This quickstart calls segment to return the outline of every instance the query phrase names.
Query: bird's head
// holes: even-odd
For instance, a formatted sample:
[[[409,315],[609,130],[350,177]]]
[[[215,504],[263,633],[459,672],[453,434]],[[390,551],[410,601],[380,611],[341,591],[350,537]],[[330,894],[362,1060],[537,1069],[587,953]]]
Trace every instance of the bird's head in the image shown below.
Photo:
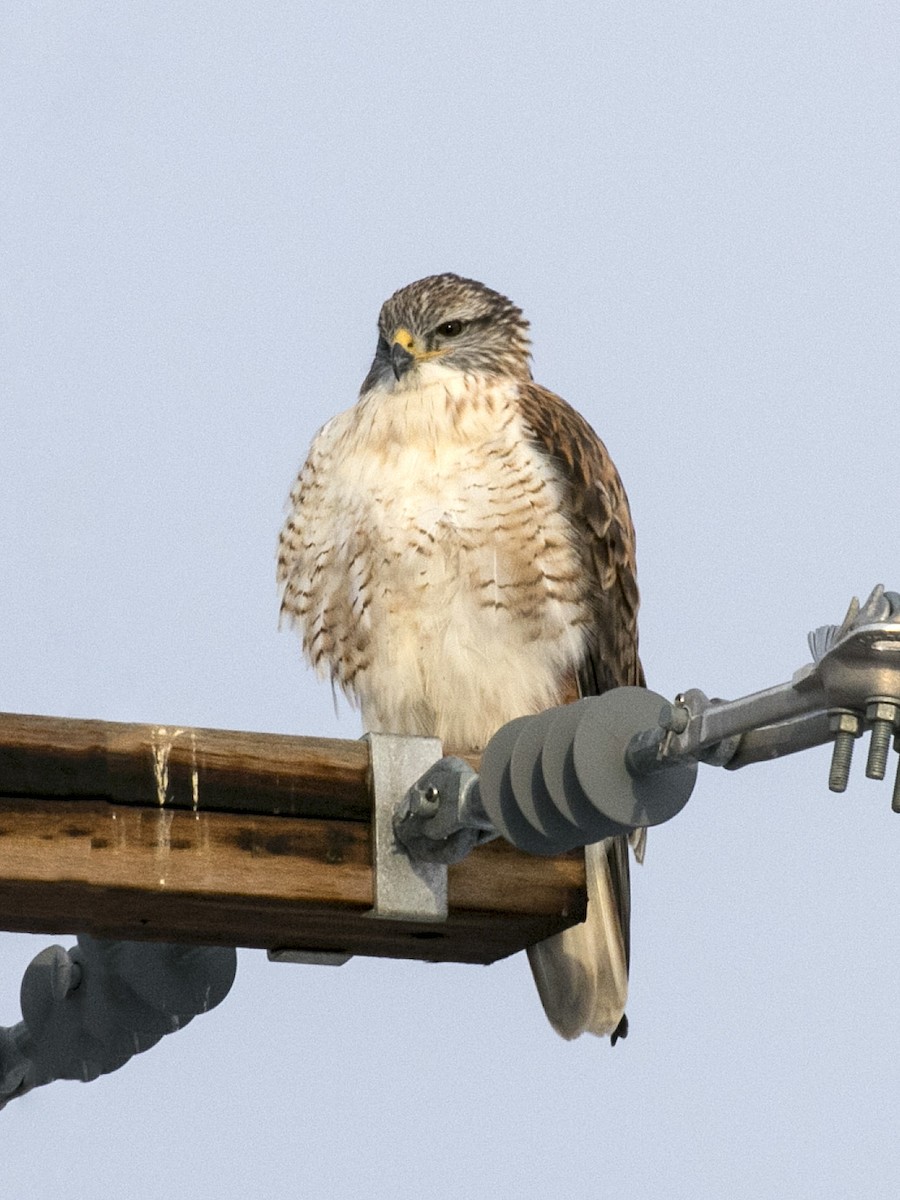
[[[521,312],[509,299],[478,282],[449,273],[427,277],[400,289],[384,303],[378,321],[379,336],[374,359],[362,388],[362,394],[376,388],[391,390],[450,371],[494,377],[509,376],[530,380],[528,324]]]

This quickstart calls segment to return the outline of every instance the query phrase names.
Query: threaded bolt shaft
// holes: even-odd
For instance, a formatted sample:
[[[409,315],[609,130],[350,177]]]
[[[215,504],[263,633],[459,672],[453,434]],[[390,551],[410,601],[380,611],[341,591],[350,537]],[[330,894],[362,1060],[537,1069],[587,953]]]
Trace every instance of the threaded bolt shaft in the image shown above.
[[[892,737],[900,710],[893,703],[874,702],[867,705],[867,719],[871,724],[871,736],[867,761],[866,774],[868,778],[882,780],[885,776]]]
[[[887,759],[890,746],[892,731],[892,724],[884,721],[877,721],[872,726],[866,770],[866,776],[871,779],[882,780],[886,774]]]
[[[894,812],[900,813],[900,759],[898,759],[897,773],[895,779],[892,797],[892,808]],[[894,748],[900,756],[900,734],[894,739]]]
[[[861,729],[860,716],[849,710],[833,710],[828,717],[831,731],[835,733],[835,738],[829,776],[829,789],[833,792],[842,794],[847,788],[855,738],[859,736]]]
[[[847,789],[855,739],[855,734],[845,731],[838,731],[835,738],[829,776],[829,789],[836,793],[842,793]]]

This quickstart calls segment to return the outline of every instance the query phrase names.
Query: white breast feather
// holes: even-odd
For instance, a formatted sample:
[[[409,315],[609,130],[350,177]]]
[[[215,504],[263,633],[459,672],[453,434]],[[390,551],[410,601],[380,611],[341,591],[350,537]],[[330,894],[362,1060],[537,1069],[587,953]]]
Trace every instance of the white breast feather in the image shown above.
[[[320,430],[292,495],[293,508],[282,534],[281,572],[285,609],[299,624],[309,659],[360,703],[366,729],[435,736],[457,749],[481,747],[503,722],[559,702],[561,681],[582,658],[586,612],[570,529],[560,509],[560,486],[551,462],[530,441],[515,403],[515,384],[491,387],[438,369],[431,382],[414,390],[372,393]]]

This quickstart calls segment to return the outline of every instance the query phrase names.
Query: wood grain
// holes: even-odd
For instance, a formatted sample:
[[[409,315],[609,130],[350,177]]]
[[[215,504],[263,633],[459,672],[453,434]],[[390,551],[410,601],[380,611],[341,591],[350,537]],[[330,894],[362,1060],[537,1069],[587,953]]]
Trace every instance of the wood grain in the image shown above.
[[[101,798],[119,803],[187,809],[230,810],[341,818],[364,821],[369,820],[368,747],[364,742],[173,726],[135,724],[0,713],[0,793],[22,797]]]
[[[437,961],[490,962],[517,951],[585,917],[583,857],[577,852],[554,859],[531,857],[498,840],[482,847],[449,871],[450,917],[443,923],[385,921],[371,917],[372,879],[369,823],[330,818],[134,807],[97,800],[0,798],[0,929],[55,933],[90,932],[97,936],[262,947],[343,950],[353,953]]]

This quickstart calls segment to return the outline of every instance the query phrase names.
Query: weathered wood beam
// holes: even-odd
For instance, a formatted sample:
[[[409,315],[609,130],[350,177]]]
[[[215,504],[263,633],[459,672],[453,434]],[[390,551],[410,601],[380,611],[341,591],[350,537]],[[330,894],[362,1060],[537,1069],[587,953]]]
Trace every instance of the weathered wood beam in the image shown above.
[[[387,921],[369,916],[373,892],[367,744],[363,743],[247,733],[0,715],[0,929],[33,932],[88,932],[101,937],[323,950],[440,961],[489,962],[514,952],[585,917],[583,856],[578,852],[552,859],[529,856],[498,840],[480,848],[449,871],[449,920],[440,923]]]
[[[122,804],[191,808],[201,802],[205,810],[231,810],[369,820],[370,802],[367,783],[368,747],[364,742],[174,726],[135,724],[0,713],[0,793],[30,797],[99,798]]]

